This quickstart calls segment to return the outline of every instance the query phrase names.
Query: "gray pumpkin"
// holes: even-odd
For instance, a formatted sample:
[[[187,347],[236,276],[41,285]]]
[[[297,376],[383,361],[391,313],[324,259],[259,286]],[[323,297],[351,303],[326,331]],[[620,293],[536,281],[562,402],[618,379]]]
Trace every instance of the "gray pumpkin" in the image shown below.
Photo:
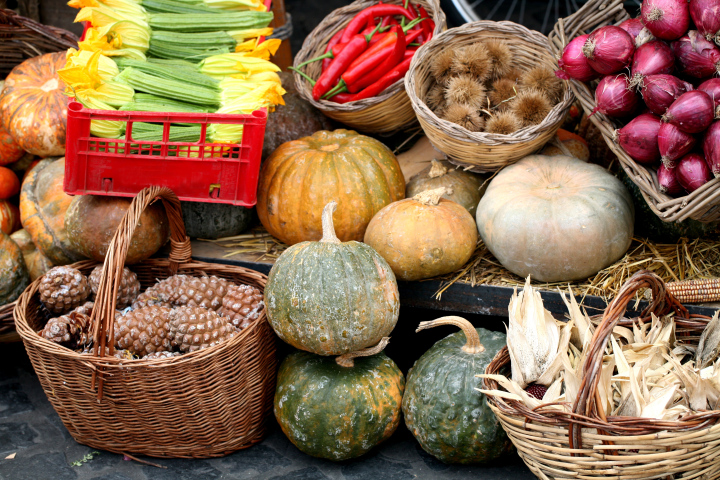
[[[249,227],[253,217],[253,209],[229,204],[192,202],[181,202],[183,218],[187,234],[190,238],[216,239],[240,234]]]

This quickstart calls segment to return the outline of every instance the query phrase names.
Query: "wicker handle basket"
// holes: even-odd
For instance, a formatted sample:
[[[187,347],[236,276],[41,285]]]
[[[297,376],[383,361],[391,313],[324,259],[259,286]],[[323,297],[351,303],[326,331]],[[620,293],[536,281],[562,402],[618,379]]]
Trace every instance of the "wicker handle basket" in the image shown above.
[[[409,128],[418,122],[405,90],[403,78],[397,81],[378,96],[344,104],[340,104],[321,99],[316,102],[312,96],[312,85],[295,71],[294,75],[296,87],[301,96],[329,117],[360,131],[370,133],[390,133]],[[349,5],[335,10],[322,21],[306,38],[301,49],[295,56],[294,65],[296,66],[310,59],[323,54],[329,41],[335,33],[342,29],[362,10],[378,3],[377,0],[357,0]],[[423,6],[435,23],[434,37],[446,29],[446,19],[438,0],[413,0],[413,3]],[[321,62],[314,62],[302,68],[310,78],[317,79],[321,72]],[[400,5],[404,5],[404,0],[390,0],[383,3]]]
[[[69,432],[77,442],[93,447],[119,453],[135,453],[149,456],[195,458],[218,457],[258,443],[264,437],[267,416],[272,411],[277,361],[275,353],[276,337],[267,320],[265,310],[243,330],[230,339],[208,348],[165,359],[122,359],[106,355],[105,343],[113,344],[115,300],[128,248],[142,211],[159,197],[163,201],[171,227],[171,251],[169,259],[153,258],[130,266],[144,289],[176,273],[195,276],[214,275],[238,284],[248,284],[263,292],[268,278],[259,272],[236,266],[207,263],[193,260],[189,241],[185,233],[178,197],[166,187],[149,187],[139,193],[123,218],[110,244],[104,263],[95,306],[91,315],[95,348],[93,354],[79,353],[52,342],[37,334],[48,321],[39,299],[38,291],[42,277],[35,280],[19,297],[14,313],[16,326],[44,391]],[[87,275],[99,264],[93,261],[83,261],[70,265]]]
[[[639,188],[645,200],[654,213],[665,222],[680,222],[689,218],[706,223],[720,220],[720,178],[715,178],[688,195],[675,198],[662,193],[654,170],[636,162],[617,144],[613,140],[613,133],[621,124],[601,113],[597,113],[589,118],[597,126],[609,148],[618,158],[622,167],[630,178]],[[564,19],[559,19],[549,37],[551,47],[558,59],[567,44],[578,35],[589,33],[597,28],[607,25],[615,25],[631,17],[624,8],[622,0],[589,0],[582,8],[572,15]],[[594,92],[587,84],[571,79],[570,85],[576,97],[582,105],[585,112],[589,115],[595,107]]]

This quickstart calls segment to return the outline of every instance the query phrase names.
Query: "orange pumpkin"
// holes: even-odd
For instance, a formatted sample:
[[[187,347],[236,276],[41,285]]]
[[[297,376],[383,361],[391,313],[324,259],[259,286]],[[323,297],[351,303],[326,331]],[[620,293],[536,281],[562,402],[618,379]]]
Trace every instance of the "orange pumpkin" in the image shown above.
[[[63,265],[75,262],[83,258],[70,244],[64,225],[65,214],[73,198],[63,192],[65,158],[60,159],[45,159],[29,172],[22,186],[20,200],[20,211],[23,228],[29,233],[38,249],[55,265]]]
[[[25,154],[24,150],[20,147],[7,130],[0,125],[0,165],[6,165],[18,161]]]
[[[20,182],[16,174],[8,168],[0,166],[0,199],[7,199],[17,194],[20,190]]]
[[[0,122],[23,150],[43,157],[64,155],[65,150],[68,99],[64,94],[65,84],[58,78],[57,71],[65,66],[65,52],[55,52],[31,58],[16,66],[6,78],[5,85],[0,101]]]
[[[53,266],[49,259],[42,254],[36,247],[26,230],[20,229],[12,234],[11,237],[20,248],[23,256],[26,267],[30,276],[31,281],[33,281],[46,273]]]
[[[4,233],[0,232],[0,306],[15,301],[20,295],[29,283],[29,277],[20,248],[9,236]]]
[[[20,213],[18,207],[6,200],[0,200],[0,231],[8,235],[21,227],[20,220]]]
[[[257,209],[258,217],[270,234],[290,245],[305,241],[318,241],[322,237],[321,212],[326,204],[334,200],[338,205],[333,219],[337,236],[344,242],[353,240],[362,241],[366,227],[374,215],[386,205],[404,197],[406,183],[395,155],[381,142],[353,131],[340,129],[333,131],[320,131],[308,137],[285,143],[275,150],[263,165],[259,178]]]

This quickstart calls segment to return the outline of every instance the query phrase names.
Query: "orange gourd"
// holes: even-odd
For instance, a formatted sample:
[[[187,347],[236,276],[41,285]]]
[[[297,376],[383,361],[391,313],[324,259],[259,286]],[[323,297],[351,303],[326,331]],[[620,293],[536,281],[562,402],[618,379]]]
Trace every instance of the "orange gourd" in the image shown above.
[[[0,199],[7,199],[17,194],[20,190],[20,181],[15,173],[8,168],[0,166]]]
[[[64,223],[66,212],[73,198],[63,192],[65,158],[60,159],[45,159],[32,169],[23,182],[20,199],[20,211],[23,228],[29,233],[38,249],[55,265],[63,265],[75,262],[83,258],[72,246],[68,238]]]
[[[68,98],[64,94],[65,84],[58,78],[57,71],[65,66],[65,52],[55,52],[31,58],[16,66],[7,77],[0,101],[0,123],[4,126],[20,148],[35,155],[46,157],[64,155],[65,151]]]
[[[8,235],[21,227],[20,222],[20,213],[18,207],[6,200],[0,200],[0,231]]]
[[[372,218],[381,208],[404,197],[406,183],[395,155],[381,142],[353,131],[340,129],[333,131],[320,131],[308,137],[285,143],[275,150],[263,165],[260,175],[258,190],[257,212],[261,222],[272,235],[290,245],[305,241],[319,241],[322,236],[321,213],[325,205],[334,200],[337,204],[337,209],[333,217],[337,237],[344,242],[353,240],[362,241],[366,227]]]
[[[17,143],[5,128],[0,125],[0,166],[9,164],[18,161],[25,153],[24,151]]]

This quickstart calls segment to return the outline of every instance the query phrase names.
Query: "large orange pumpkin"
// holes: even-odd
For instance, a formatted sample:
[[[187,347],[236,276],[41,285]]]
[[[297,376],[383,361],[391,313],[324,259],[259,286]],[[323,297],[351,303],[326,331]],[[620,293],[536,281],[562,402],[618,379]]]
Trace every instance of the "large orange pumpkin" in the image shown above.
[[[23,228],[29,233],[38,249],[55,265],[65,265],[79,260],[83,257],[73,249],[69,241],[64,225],[65,214],[73,198],[63,192],[63,186],[65,159],[45,159],[31,170],[23,182],[20,199],[20,211]]]
[[[5,165],[16,162],[25,154],[24,150],[20,147],[7,130],[0,125],[0,165]]]
[[[367,225],[375,214],[386,205],[405,197],[405,181],[397,159],[389,149],[379,141],[353,131],[340,129],[333,131],[319,131],[311,136],[282,144],[267,160],[262,167],[258,188],[257,213],[263,225],[275,237],[290,245],[305,241],[318,241],[322,236],[321,213],[325,205],[334,200],[338,205],[333,217],[336,233],[341,241],[362,241]]]
[[[7,77],[0,101],[0,121],[21,148],[33,154],[46,157],[64,155],[65,150],[68,99],[64,94],[65,84],[58,78],[57,71],[65,66],[65,52],[55,52],[31,58],[16,66]]]
[[[0,230],[6,234],[10,234],[21,227],[20,220],[20,213],[18,207],[6,200],[0,200]]]
[[[20,181],[15,173],[8,168],[0,166],[0,199],[7,199],[17,194],[20,190]]]

